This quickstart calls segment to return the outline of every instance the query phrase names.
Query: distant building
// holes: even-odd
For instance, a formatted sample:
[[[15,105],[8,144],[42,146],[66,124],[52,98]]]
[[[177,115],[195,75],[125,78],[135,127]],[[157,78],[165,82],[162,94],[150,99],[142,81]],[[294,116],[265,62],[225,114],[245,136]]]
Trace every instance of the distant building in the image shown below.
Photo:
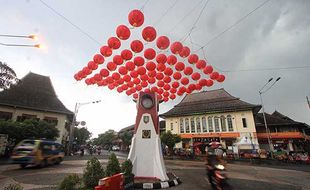
[[[180,103],[167,112],[160,115],[160,117],[164,118],[166,122],[166,131],[170,130],[173,134],[178,134],[182,137],[183,142],[177,144],[176,148],[187,148],[193,146],[197,146],[202,149],[205,145],[213,141],[221,142],[224,147],[235,151],[244,150],[259,149],[256,133],[255,124],[253,115],[257,114],[261,107],[260,105],[256,105],[245,102],[231,95],[223,89],[217,89],[219,90],[205,91],[186,95]]]
[[[20,82],[16,85],[11,86],[11,88],[0,92],[0,119],[18,121],[22,121],[26,119],[31,119],[44,120],[50,123],[54,123],[60,132],[56,142],[64,143],[67,139],[69,126],[71,121],[73,117],[73,112],[67,109],[63,104],[58,98],[52,85],[52,83],[49,77],[36,74],[29,72],[26,76],[22,78]]]
[[[309,152],[310,150],[310,126],[305,123],[298,122],[284,115],[277,111],[271,114],[265,113],[266,118],[267,126],[270,132],[270,138],[275,150],[280,149],[288,151],[301,151],[305,150]],[[264,122],[263,114],[261,113],[256,115],[255,119],[257,135],[259,141],[260,147],[269,150],[268,137],[268,133],[266,132],[266,128]]]

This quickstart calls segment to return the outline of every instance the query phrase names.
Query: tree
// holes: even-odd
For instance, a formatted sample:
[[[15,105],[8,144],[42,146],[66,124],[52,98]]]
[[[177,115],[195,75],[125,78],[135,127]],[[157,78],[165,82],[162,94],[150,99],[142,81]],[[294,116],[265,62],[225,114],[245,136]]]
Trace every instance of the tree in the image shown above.
[[[5,63],[0,61],[0,90],[6,89],[10,88],[11,85],[17,83],[19,80],[16,75],[15,71]]]
[[[79,127],[74,127],[74,133],[73,131],[74,138],[76,142],[77,145],[81,145],[86,144],[86,141],[90,139],[91,135],[91,132],[88,131],[86,127],[78,128]]]
[[[87,165],[84,171],[83,176],[83,180],[84,184],[87,189],[94,189],[94,188],[98,183],[99,179],[103,178],[105,177],[105,173],[104,169],[99,161],[96,157],[94,157],[87,161]]]
[[[121,141],[122,139],[123,144],[126,148],[131,144],[132,134],[130,132],[126,131],[120,134]]]
[[[161,137],[161,142],[168,146],[168,147],[171,152],[173,151],[173,147],[174,147],[176,143],[181,142],[181,138],[180,136],[176,134],[172,134],[171,131],[167,131],[169,132],[164,132],[162,133],[160,139]]]
[[[107,165],[106,172],[107,176],[111,176],[113,175],[121,172],[121,170],[119,162],[115,154],[113,153],[112,153],[109,158],[108,164]]]
[[[116,137],[116,133],[115,131],[110,129],[111,130],[109,130],[104,133],[98,135],[98,136],[99,137],[94,139],[94,143],[95,145],[99,145],[111,147],[113,143],[113,140],[115,140],[117,136]]]

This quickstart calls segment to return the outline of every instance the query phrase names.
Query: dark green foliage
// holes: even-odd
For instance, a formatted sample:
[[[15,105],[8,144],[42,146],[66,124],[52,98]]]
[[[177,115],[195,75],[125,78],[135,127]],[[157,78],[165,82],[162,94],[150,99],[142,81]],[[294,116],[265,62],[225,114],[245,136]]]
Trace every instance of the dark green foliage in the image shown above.
[[[67,176],[63,179],[63,180],[59,186],[59,190],[80,190],[84,189],[82,187],[82,179],[76,174],[71,174]]]
[[[111,147],[113,143],[113,141],[117,138],[116,133],[114,130],[109,130],[104,133],[98,135],[98,138],[95,138],[93,141],[94,145],[98,145]]]
[[[56,140],[56,139],[59,135],[59,131],[54,125],[41,120],[40,121],[34,120],[25,120],[24,122],[10,121],[6,121],[0,120],[0,134],[8,134],[9,139],[10,141],[14,141],[17,143],[24,139],[34,138],[35,139],[39,139],[44,138],[50,140]]]
[[[106,172],[107,176],[111,176],[118,173],[121,173],[120,165],[118,160],[115,154],[113,153],[112,153],[109,158],[108,164],[107,165]]]
[[[93,188],[98,185],[99,178],[100,179],[101,179],[105,177],[105,173],[103,168],[99,161],[96,157],[91,158],[93,159],[88,160],[87,165],[84,171],[83,177],[83,181],[86,188]]]
[[[131,143],[132,135],[133,134],[127,131],[124,132],[120,134],[120,137],[122,141],[124,146],[128,147]]]
[[[179,142],[181,142],[181,138],[180,136],[176,134],[172,134],[171,131],[166,131],[168,132],[164,132],[162,133],[160,139],[161,137],[161,142],[168,146],[170,150],[172,150],[175,144]]]
[[[131,161],[129,159],[125,161],[124,161],[121,166],[121,170],[124,174],[124,176],[128,176],[132,175],[132,170],[133,166]]]
[[[91,135],[91,133],[87,130],[88,129],[84,127],[80,128],[74,127],[74,133],[73,131],[75,142],[76,140],[77,145],[81,145],[86,144],[86,141],[90,139]]]
[[[19,184],[9,184],[8,186],[4,187],[4,190],[23,190],[23,187]]]
[[[10,86],[18,82],[19,80],[16,75],[15,71],[5,63],[4,63],[0,61],[0,90],[6,89],[10,88]]]

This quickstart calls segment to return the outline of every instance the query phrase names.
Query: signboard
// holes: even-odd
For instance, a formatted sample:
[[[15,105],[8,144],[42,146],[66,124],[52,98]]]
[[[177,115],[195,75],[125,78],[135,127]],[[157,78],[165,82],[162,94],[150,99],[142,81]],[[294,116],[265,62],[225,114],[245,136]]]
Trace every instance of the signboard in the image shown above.
[[[7,146],[8,140],[8,135],[6,134],[0,134],[0,156],[5,154],[6,144]]]

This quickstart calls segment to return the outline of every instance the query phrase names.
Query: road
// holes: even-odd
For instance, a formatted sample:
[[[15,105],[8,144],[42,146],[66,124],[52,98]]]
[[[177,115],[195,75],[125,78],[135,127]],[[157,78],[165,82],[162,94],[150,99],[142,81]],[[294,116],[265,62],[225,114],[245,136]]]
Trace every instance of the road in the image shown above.
[[[228,164],[227,167],[230,184],[236,189],[241,190],[245,189],[258,190],[310,190],[310,170],[303,171],[299,171],[292,169],[284,169],[253,166],[249,166],[242,164]],[[81,158],[71,157],[65,159],[62,164],[56,166],[52,166],[42,169],[31,168],[21,169],[16,165],[0,165],[0,190],[9,183],[16,182],[21,183],[24,187],[25,190],[32,189],[44,190],[53,189],[57,189],[57,186],[64,177],[69,174],[72,173],[82,174],[87,161],[87,155]],[[195,190],[206,190],[210,189],[205,173],[204,164],[201,162],[188,161],[172,160],[166,160],[166,166],[168,171],[171,171],[181,178],[183,183],[178,186],[170,188],[172,190],[186,190],[190,189]],[[107,163],[107,156],[101,156],[100,160],[105,166]],[[126,155],[118,154],[118,158],[123,161],[126,157]],[[309,165],[304,167],[310,167]]]

